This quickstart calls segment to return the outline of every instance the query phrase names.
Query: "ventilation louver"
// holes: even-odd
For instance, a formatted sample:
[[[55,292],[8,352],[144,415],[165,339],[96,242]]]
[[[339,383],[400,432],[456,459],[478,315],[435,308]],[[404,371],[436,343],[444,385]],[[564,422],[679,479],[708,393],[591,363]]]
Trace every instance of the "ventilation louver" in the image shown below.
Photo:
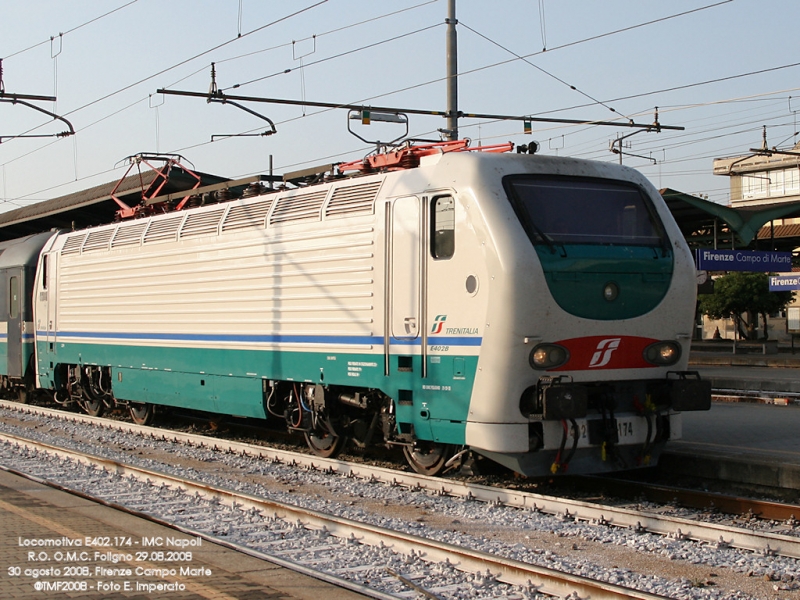
[[[270,218],[270,224],[283,223],[294,221],[311,219],[318,220],[321,218],[321,208],[327,195],[327,190],[320,190],[310,193],[298,194],[283,196],[278,199],[275,207]]]
[[[114,229],[112,228],[90,232],[82,247],[82,252],[101,249],[106,250],[108,249],[110,241],[114,233]]]
[[[216,210],[197,212],[188,214],[185,222],[180,232],[180,238],[185,238],[202,235],[216,233],[225,211],[225,206]]]
[[[85,233],[73,235],[68,237],[63,246],[61,252],[62,255],[66,254],[70,254],[79,253],[84,241],[88,235]]]
[[[265,226],[265,220],[272,204],[272,197],[261,201],[240,205],[231,206],[221,228],[223,233],[242,229],[257,228],[263,229]]]
[[[141,242],[142,235],[146,228],[148,223],[145,222],[138,223],[119,225],[111,242],[111,249],[126,246],[135,245],[139,245]]]
[[[372,213],[374,209],[374,202],[381,185],[382,181],[374,181],[372,182],[350,186],[342,186],[335,189],[331,198],[327,205],[324,216],[329,217],[352,214]]]
[[[150,225],[145,233],[144,240],[144,244],[162,241],[176,241],[179,228],[185,216],[183,213],[175,216],[159,219],[154,219],[150,221]]]

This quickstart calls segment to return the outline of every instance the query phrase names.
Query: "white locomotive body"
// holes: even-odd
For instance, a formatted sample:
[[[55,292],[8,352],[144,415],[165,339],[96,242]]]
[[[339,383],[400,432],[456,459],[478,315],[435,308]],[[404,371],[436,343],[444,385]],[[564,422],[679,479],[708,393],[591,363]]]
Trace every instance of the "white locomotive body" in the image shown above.
[[[53,234],[41,251],[33,296],[37,387],[54,390],[60,402],[77,401],[93,415],[114,404],[128,404],[136,421],[148,422],[154,406],[179,406],[223,414],[285,420],[290,429],[303,432],[313,450],[326,457],[340,451],[343,442],[400,444],[416,471],[439,474],[458,448],[470,449],[526,475],[614,470],[643,464],[680,431],[678,411],[708,408],[709,386],[686,371],[695,300],[694,264],[684,240],[658,193],[637,171],[604,163],[520,154],[434,151],[407,168],[398,168],[78,231]]]

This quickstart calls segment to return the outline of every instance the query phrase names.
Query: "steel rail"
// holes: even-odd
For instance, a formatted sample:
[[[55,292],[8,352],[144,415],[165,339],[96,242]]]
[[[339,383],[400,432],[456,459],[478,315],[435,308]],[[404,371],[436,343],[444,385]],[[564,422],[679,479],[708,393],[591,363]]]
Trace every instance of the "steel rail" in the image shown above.
[[[491,572],[499,582],[523,586],[533,585],[539,592],[553,596],[616,600],[625,599],[662,600],[666,597],[592,579],[456,546],[389,529],[253,496],[204,484],[154,471],[16,436],[0,433],[0,440],[24,449],[48,453],[61,459],[67,459],[125,477],[132,478],[155,485],[181,489],[191,495],[198,495],[227,506],[269,514],[285,522],[297,522],[309,530],[324,530],[335,537],[355,539],[366,545],[386,545],[403,554],[415,553],[427,561],[440,562],[448,561],[462,571],[477,573]]]
[[[712,510],[732,515],[753,516],[764,519],[792,522],[796,522],[800,512],[800,506],[795,505],[691,489],[616,478],[612,476],[586,476],[583,490],[596,492],[599,488],[610,494],[621,495],[625,498],[645,498],[651,502],[668,504],[677,501],[679,506],[702,510]]]
[[[326,470],[339,475],[402,486],[441,495],[445,495],[557,515],[566,518],[713,544],[738,548],[760,553],[800,558],[800,538],[769,532],[763,532],[642,511],[532,493],[398,471],[370,465],[353,463],[203,436],[160,429],[0,400],[0,407],[36,414],[41,414],[78,422],[92,423],[117,430],[135,432],[146,436],[179,442],[293,465],[312,470]]]
[[[174,530],[178,532],[200,538],[213,543],[274,564],[279,566],[337,586],[351,590],[376,600],[397,600],[397,596],[378,591],[363,585],[328,574],[249,547],[209,535],[199,531],[176,524],[135,509],[91,495],[19,470],[0,465],[0,470],[84,499]]]

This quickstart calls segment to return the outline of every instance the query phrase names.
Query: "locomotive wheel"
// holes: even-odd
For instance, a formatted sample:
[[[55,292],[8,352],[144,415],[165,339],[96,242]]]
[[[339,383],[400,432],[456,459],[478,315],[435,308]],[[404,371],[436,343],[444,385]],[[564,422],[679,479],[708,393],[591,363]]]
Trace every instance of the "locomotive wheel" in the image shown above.
[[[142,425],[149,425],[152,423],[154,415],[154,408],[152,404],[148,403],[131,403],[129,406],[130,417],[135,424]]]
[[[101,399],[84,399],[81,404],[84,410],[88,415],[92,416],[99,417],[103,415],[105,408],[105,406]]]
[[[324,458],[331,458],[337,456],[343,449],[347,440],[346,436],[335,436],[326,432],[318,432],[305,432],[305,438],[307,444],[314,454]]]
[[[26,388],[22,387],[23,388],[18,388],[17,393],[17,400],[19,403],[26,404],[28,403],[28,392]]]
[[[454,446],[427,441],[418,441],[412,446],[404,446],[403,450],[408,463],[414,471],[420,474],[430,476],[435,476],[439,475],[444,471],[447,461],[453,456]]]

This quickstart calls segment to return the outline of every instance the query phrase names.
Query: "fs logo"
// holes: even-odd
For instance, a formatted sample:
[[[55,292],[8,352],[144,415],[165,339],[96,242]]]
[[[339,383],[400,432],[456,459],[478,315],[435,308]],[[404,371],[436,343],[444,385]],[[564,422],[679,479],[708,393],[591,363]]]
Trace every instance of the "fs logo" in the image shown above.
[[[444,324],[446,320],[446,315],[437,315],[434,320],[433,326],[431,330],[431,334],[437,334],[441,333]]]
[[[609,363],[613,352],[619,348],[621,342],[621,338],[608,338],[600,341],[597,346],[589,364],[589,368],[596,368],[605,366]]]

